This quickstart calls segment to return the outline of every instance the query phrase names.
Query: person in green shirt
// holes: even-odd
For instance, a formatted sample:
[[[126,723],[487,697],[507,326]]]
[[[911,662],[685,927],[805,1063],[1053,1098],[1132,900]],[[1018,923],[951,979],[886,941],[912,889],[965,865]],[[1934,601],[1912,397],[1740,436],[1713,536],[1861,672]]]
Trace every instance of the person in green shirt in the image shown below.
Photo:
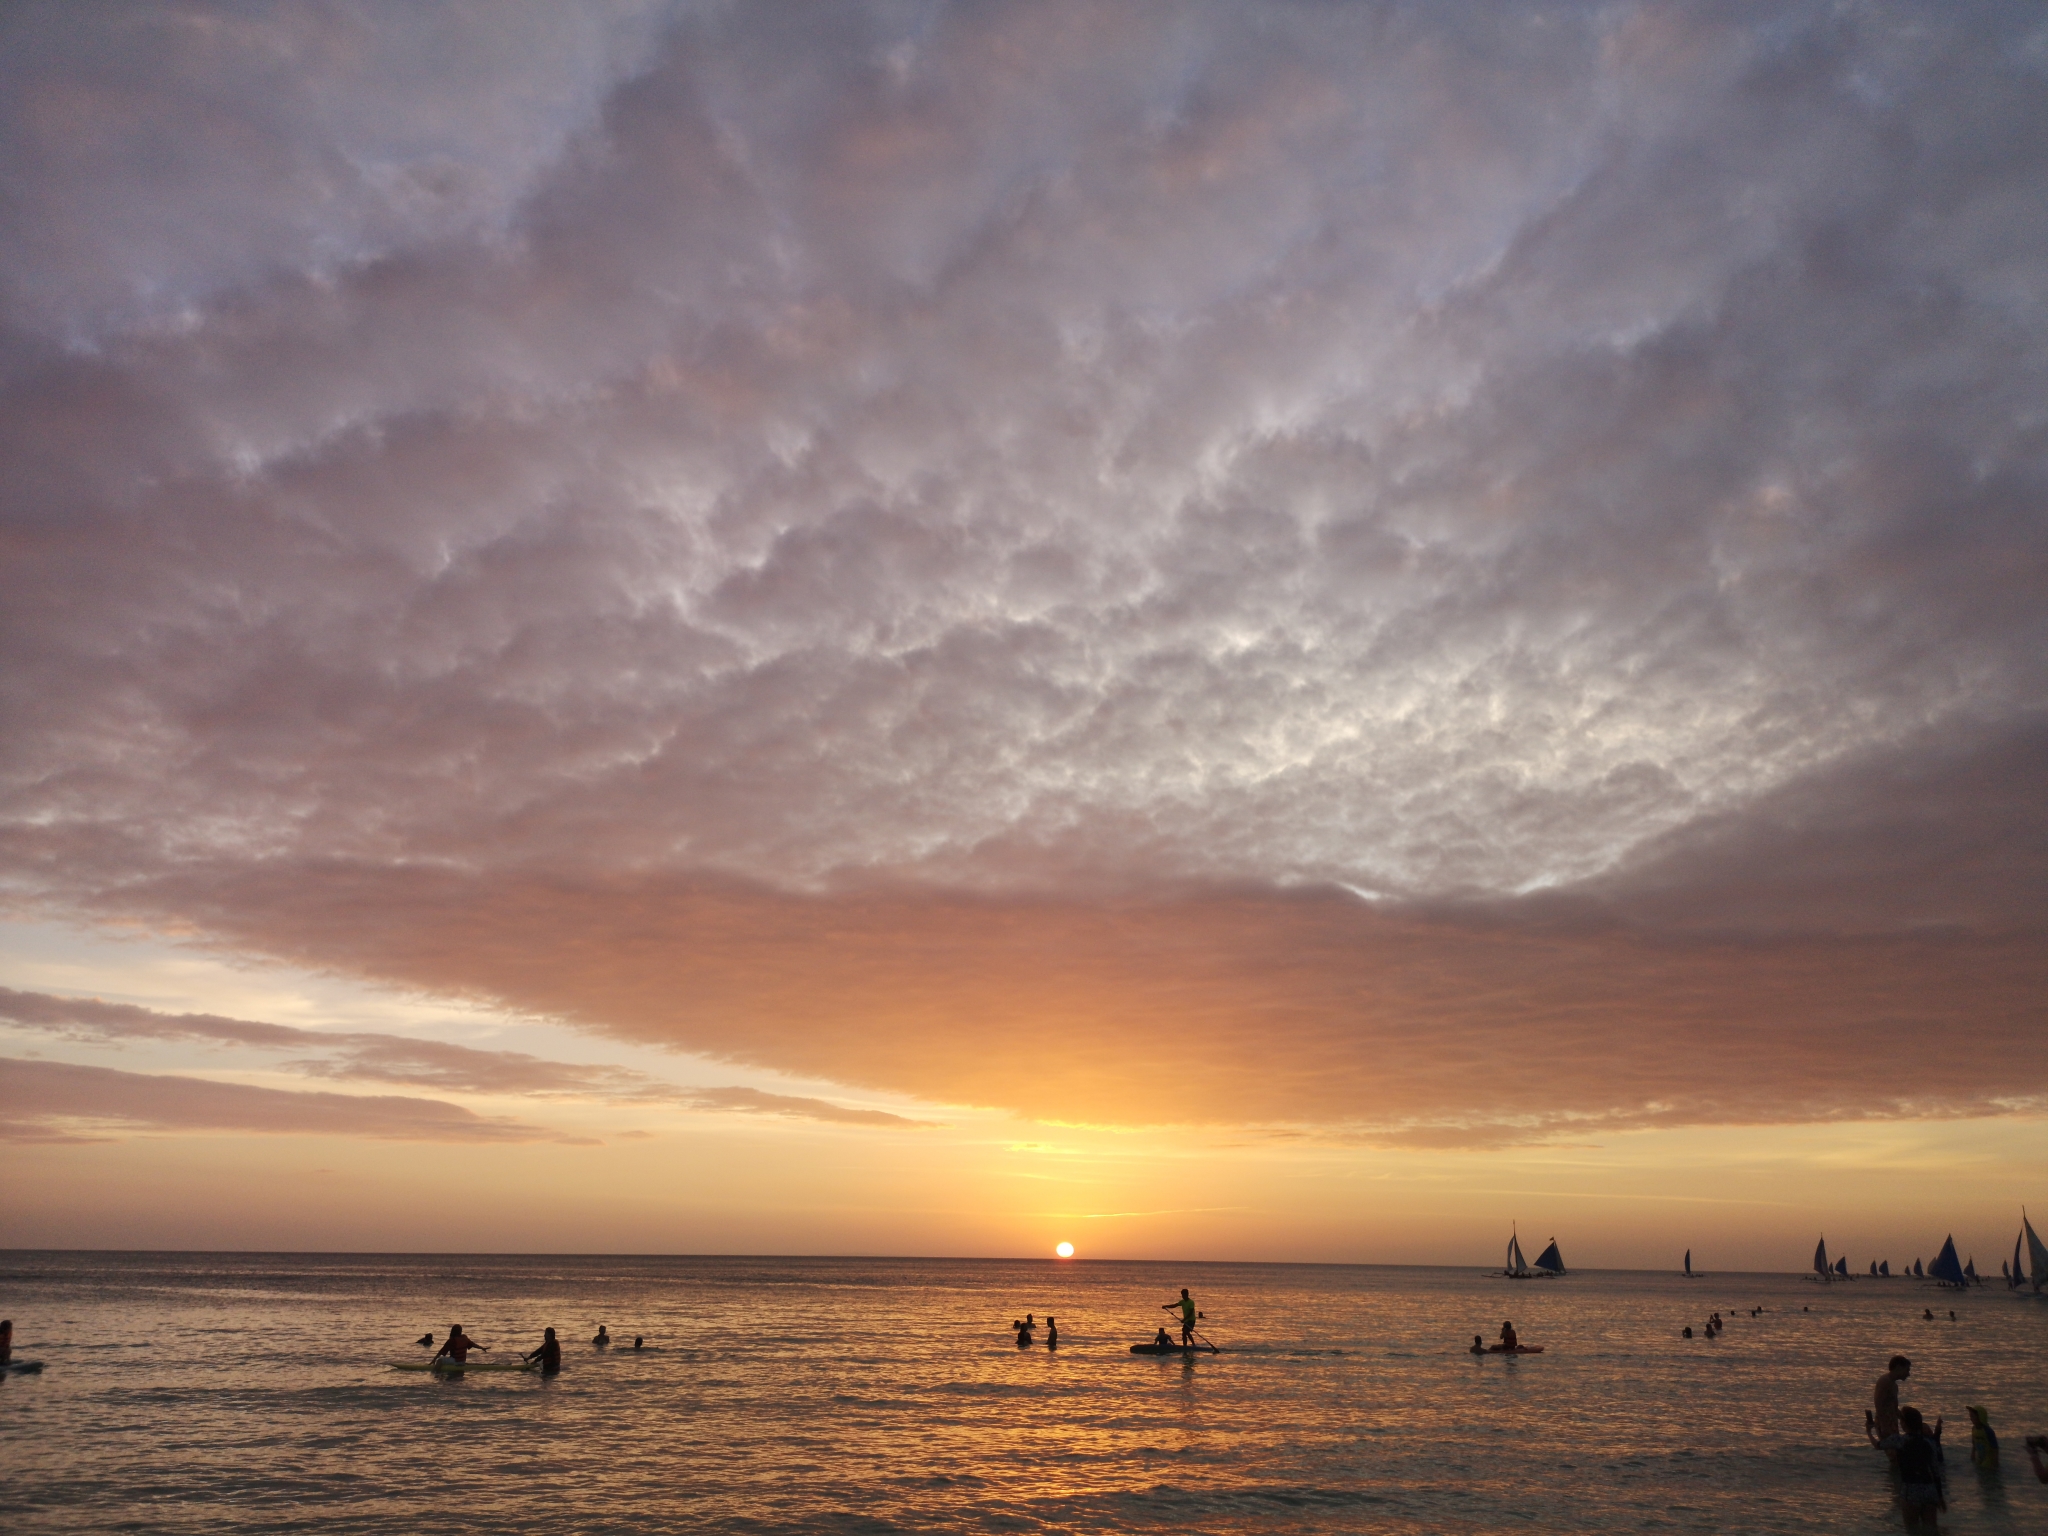
[[[1193,1345],[1194,1323],[1200,1316],[1187,1288],[1182,1288],[1178,1302],[1163,1303],[1162,1310],[1173,1311],[1178,1310],[1181,1315],[1181,1345],[1186,1348]]]

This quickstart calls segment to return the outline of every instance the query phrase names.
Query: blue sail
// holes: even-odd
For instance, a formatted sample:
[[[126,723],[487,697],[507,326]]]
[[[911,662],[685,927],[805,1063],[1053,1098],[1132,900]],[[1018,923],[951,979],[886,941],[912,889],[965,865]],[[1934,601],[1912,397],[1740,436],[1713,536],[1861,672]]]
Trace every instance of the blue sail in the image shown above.
[[[1845,1255],[1837,1260],[1835,1271],[1836,1276],[1844,1279],[1849,1278],[1848,1262]]]
[[[1890,1274],[1888,1264],[1888,1260],[1880,1262],[1878,1271],[1881,1278],[1890,1278]]]
[[[1962,1287],[1967,1284],[1951,1235],[1946,1240],[1929,1273],[1943,1284]]]
[[[1543,1252],[1534,1262],[1534,1268],[1553,1275],[1563,1275],[1567,1273],[1555,1237]]]

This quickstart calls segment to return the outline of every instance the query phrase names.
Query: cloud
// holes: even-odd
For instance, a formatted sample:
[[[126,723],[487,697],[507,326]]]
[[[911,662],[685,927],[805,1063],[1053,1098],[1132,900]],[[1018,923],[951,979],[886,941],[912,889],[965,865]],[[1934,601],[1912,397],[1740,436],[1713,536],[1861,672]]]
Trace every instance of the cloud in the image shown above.
[[[36,225],[0,262],[0,868],[10,900],[35,913],[149,920],[229,946],[553,1013],[595,1029],[876,1087],[1067,1116],[1447,1125],[1488,1136],[1531,1115],[1781,1117],[1998,1104],[2041,1091],[2021,1043],[2039,1024],[2039,719],[2048,699],[2048,450],[2037,408],[2048,347],[2048,116],[2037,15],[2027,6],[1432,8],[1052,5],[839,8],[799,25],[764,7],[518,17],[448,79],[418,73],[419,28],[471,39],[490,11],[370,28],[349,11],[21,14],[2,202]],[[345,1061],[426,1084],[482,1068],[388,1048]],[[180,146],[160,189],[140,144]]]
[[[277,1090],[173,1075],[141,1074],[69,1063],[0,1059],[0,1138],[17,1141],[90,1140],[77,1129],[80,1125],[124,1131],[246,1132],[268,1134],[306,1134],[392,1140],[447,1142],[557,1142],[569,1145],[595,1145],[587,1138],[576,1138],[509,1119],[480,1116],[460,1106],[430,1099]]]
[[[168,1014],[133,1005],[24,992],[0,987],[0,1022],[99,1043],[143,1039],[192,1041],[321,1054],[289,1062],[291,1069],[326,1079],[388,1082],[449,1092],[605,1099],[627,1103],[667,1103],[705,1110],[763,1113],[835,1123],[903,1127],[929,1124],[882,1111],[853,1109],[814,1098],[772,1094],[745,1087],[682,1088],[627,1068],[551,1061],[522,1052],[481,1050],[434,1040],[361,1032],[328,1032],[200,1014]]]

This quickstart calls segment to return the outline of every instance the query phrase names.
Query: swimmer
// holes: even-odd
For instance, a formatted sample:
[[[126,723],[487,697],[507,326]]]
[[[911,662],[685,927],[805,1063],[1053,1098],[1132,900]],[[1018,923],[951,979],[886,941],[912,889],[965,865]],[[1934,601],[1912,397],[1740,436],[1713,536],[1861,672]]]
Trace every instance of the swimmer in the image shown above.
[[[1059,1337],[1055,1317],[1049,1314],[1047,1321],[1047,1345],[1049,1350],[1057,1350]]]
[[[633,1349],[640,1350],[644,1348],[644,1337],[636,1335],[633,1342]]]
[[[1923,1309],[1923,1320],[1933,1320],[1933,1315],[1930,1309]]]
[[[419,1346],[426,1347],[432,1347],[434,1344],[434,1336],[430,1331],[422,1335],[420,1339],[416,1341]]]
[[[591,1341],[595,1347],[607,1347],[613,1342],[606,1325],[601,1322],[597,1333]]]
[[[1694,1336],[1693,1329],[1688,1325],[1682,1329],[1682,1337],[1686,1339],[1692,1339]]]
[[[1476,1355],[1482,1355],[1487,1352],[1481,1335],[1474,1335],[1470,1352]]]
[[[528,1362],[538,1362],[544,1375],[558,1373],[562,1366],[561,1348],[554,1327],[546,1327],[544,1331],[543,1343],[534,1351],[521,1357]]]

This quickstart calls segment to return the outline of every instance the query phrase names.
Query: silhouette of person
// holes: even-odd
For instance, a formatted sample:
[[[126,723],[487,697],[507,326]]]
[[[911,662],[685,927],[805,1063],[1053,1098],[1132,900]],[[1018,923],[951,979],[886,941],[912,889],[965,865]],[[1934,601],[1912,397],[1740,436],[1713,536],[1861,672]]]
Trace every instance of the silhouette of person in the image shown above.
[[[1056,1350],[1058,1346],[1058,1333],[1055,1316],[1049,1314],[1047,1321],[1047,1344],[1049,1350]]]
[[[1482,1336],[1474,1335],[1470,1352],[1476,1355],[1484,1354],[1486,1350]]]
[[[1511,1321],[1504,1320],[1499,1337],[1504,1352],[1513,1352],[1518,1347],[1519,1341],[1518,1336]]]
[[[606,1325],[601,1322],[597,1333],[592,1340],[593,1346],[608,1347],[612,1342]]]
[[[1910,1375],[1912,1363],[1908,1357],[1896,1355],[1889,1360],[1886,1373],[1878,1378],[1873,1389],[1873,1410],[1866,1410],[1866,1434],[1873,1446],[1899,1432],[1899,1387]]]
[[[1692,1339],[1694,1335],[1692,1328],[1688,1325],[1682,1329],[1682,1337],[1686,1339]]]
[[[1194,1324],[1199,1314],[1187,1288],[1181,1288],[1179,1301],[1162,1304],[1162,1310],[1179,1311],[1181,1315],[1181,1343],[1184,1348],[1193,1344]]]
[[[1946,1508],[1944,1460],[1939,1440],[1939,1424],[1933,1434],[1929,1434],[1918,1408],[1907,1406],[1899,1410],[1900,1432],[1885,1438],[1879,1445],[1890,1455],[1898,1471],[1900,1504],[1907,1531],[1939,1533],[1937,1514]]]
[[[464,1334],[461,1323],[453,1323],[450,1328],[449,1336],[434,1356],[436,1362],[445,1357],[459,1365],[466,1363],[467,1354],[473,1350],[481,1351],[488,1348]]]
[[[521,1357],[528,1362],[539,1361],[543,1374],[553,1374],[559,1372],[562,1366],[561,1348],[554,1327],[546,1327],[543,1342],[536,1350]]]
[[[417,1342],[420,1346],[427,1347],[431,1347],[434,1343],[434,1337],[430,1330],[421,1336]]]

